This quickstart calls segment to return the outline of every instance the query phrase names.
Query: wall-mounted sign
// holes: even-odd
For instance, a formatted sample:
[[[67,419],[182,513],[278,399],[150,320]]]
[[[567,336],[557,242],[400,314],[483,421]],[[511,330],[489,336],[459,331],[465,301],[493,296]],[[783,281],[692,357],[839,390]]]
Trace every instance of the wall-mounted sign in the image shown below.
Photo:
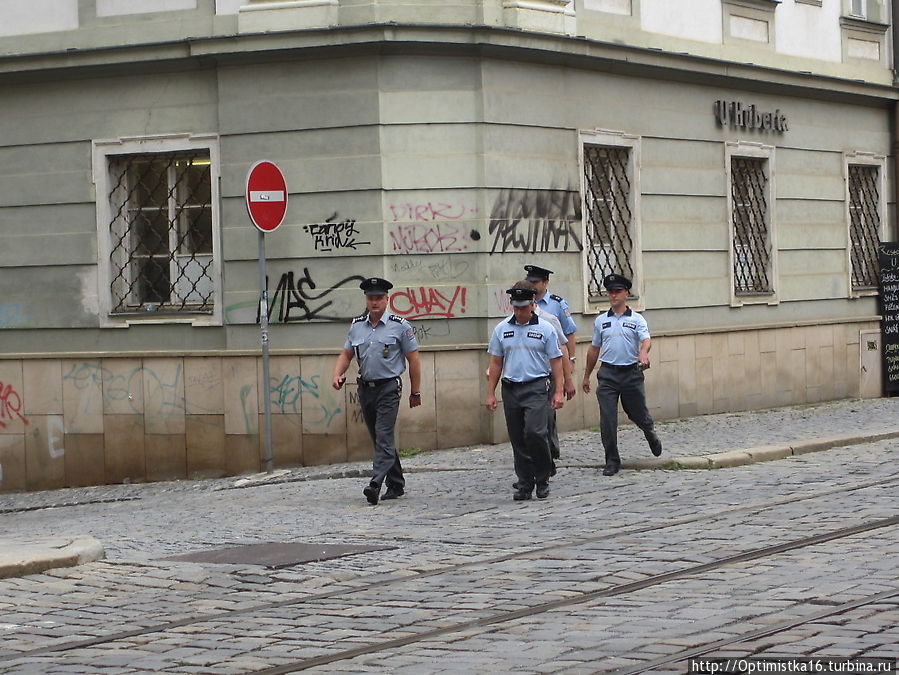
[[[894,243],[881,242],[879,248],[880,276],[880,295],[881,327],[883,351],[883,366],[886,392],[890,397],[899,393],[899,244]]]
[[[717,100],[714,104],[714,113],[719,126],[740,129],[757,129],[761,131],[770,131],[783,132],[788,131],[788,123],[785,115],[778,109],[773,112],[761,112],[755,104],[744,104],[739,102],[723,100]]]

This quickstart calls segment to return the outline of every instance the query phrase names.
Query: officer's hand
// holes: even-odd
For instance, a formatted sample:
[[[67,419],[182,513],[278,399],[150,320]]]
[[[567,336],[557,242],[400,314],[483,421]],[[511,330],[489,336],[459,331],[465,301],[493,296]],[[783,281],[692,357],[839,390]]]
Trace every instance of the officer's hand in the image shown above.
[[[650,360],[648,355],[644,357],[638,357],[638,363],[644,370],[650,368]]]
[[[486,408],[491,412],[495,412],[498,406],[498,403],[495,394],[488,394],[486,401]]]
[[[338,376],[334,376],[332,380],[332,387],[337,390],[340,390],[343,386],[347,378],[343,375]]]
[[[584,392],[586,393],[590,393],[591,389],[590,381],[589,376],[585,376],[582,383],[582,387]]]
[[[564,403],[563,395],[561,393],[553,395],[552,404],[552,409],[555,410],[561,409],[563,407]]]
[[[410,395],[409,398],[409,407],[412,408],[420,406],[422,402],[422,398],[421,395],[416,396]]]
[[[566,379],[564,383],[564,392],[566,399],[570,401],[576,394],[576,388],[573,383],[572,379]]]

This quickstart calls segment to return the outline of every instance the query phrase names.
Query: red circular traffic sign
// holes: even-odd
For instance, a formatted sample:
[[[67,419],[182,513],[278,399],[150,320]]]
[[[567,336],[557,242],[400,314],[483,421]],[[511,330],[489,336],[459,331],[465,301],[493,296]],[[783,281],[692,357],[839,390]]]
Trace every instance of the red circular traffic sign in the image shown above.
[[[285,179],[280,169],[273,163],[267,160],[262,160],[255,163],[250,169],[247,175],[246,186],[246,198],[247,210],[254,225],[262,232],[270,232],[276,229],[283,221],[287,207],[287,191]]]

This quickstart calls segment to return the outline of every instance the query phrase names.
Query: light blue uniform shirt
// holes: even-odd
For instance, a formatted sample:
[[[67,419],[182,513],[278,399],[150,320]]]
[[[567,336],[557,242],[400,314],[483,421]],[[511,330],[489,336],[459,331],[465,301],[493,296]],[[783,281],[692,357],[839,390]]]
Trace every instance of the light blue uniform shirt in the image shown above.
[[[514,316],[499,323],[494,330],[487,351],[492,355],[503,357],[503,379],[515,382],[526,382],[547,377],[551,374],[550,359],[562,356],[553,326],[533,313],[531,320],[524,325],[519,325]]]
[[[604,363],[621,366],[637,364],[641,341],[650,338],[648,326],[643,316],[629,308],[618,318],[611,309],[606,313],[601,314],[595,319],[592,341],[592,345],[600,349],[599,359]]]
[[[553,314],[559,321],[565,334],[568,335],[576,332],[577,326],[572,318],[568,303],[560,296],[552,294],[547,292],[541,299],[536,302],[537,306],[542,310]]]
[[[374,327],[370,324],[368,313],[353,320],[344,347],[353,350],[358,361],[360,377],[365,380],[377,380],[400,376],[405,370],[404,354],[417,351],[419,347],[411,324],[403,318],[392,314],[382,316]]]

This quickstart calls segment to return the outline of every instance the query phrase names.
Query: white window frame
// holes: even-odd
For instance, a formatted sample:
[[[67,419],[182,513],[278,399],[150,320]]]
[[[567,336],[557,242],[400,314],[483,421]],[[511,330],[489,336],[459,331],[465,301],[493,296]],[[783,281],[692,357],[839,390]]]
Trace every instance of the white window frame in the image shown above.
[[[184,133],[97,140],[92,141],[93,178],[97,208],[98,276],[98,298],[100,327],[126,327],[139,324],[165,324],[186,323],[199,326],[208,325],[220,326],[223,322],[223,293],[221,252],[220,169],[219,137],[215,134],[188,134]],[[213,285],[213,309],[211,313],[183,313],[158,315],[148,312],[146,316],[112,314],[111,269],[112,246],[108,229],[113,216],[109,195],[113,187],[109,168],[113,157],[134,154],[167,153],[198,150],[208,151],[210,160],[210,176],[212,223],[212,265],[210,274]]]
[[[591,243],[587,236],[587,189],[584,172],[584,145],[594,145],[629,149],[627,169],[631,184],[631,190],[627,200],[633,216],[630,225],[630,234],[632,243],[631,264],[635,277],[635,284],[631,291],[631,298],[628,305],[639,311],[645,310],[645,285],[642,262],[641,203],[640,169],[641,165],[641,136],[615,130],[597,129],[580,131],[578,138],[578,158],[582,215],[581,240],[584,244],[582,256],[584,314],[597,314],[608,309],[606,300],[590,300],[588,282],[591,273],[588,264],[588,248]]]
[[[775,146],[751,142],[739,141],[725,143],[725,159],[729,257],[728,264],[728,280],[732,307],[763,304],[772,305],[779,304],[777,229],[775,217],[776,209],[774,198],[776,194],[775,185]],[[734,208],[732,182],[732,161],[734,157],[763,159],[767,178],[765,199],[768,209],[767,216],[768,244],[770,252],[768,273],[771,286],[771,293],[757,296],[737,295],[734,272],[736,253],[734,245],[734,229],[733,216]]]
[[[844,152],[843,167],[843,174],[845,190],[845,207],[844,212],[846,240],[846,274],[849,299],[879,295],[879,289],[861,289],[857,290],[853,288],[851,250],[852,252],[849,177],[849,165],[856,165],[874,166],[878,168],[878,180],[879,202],[877,209],[880,223],[879,240],[884,241],[887,234],[886,205],[886,156],[871,152],[860,151]]]
[[[856,18],[866,19],[868,15],[867,0],[848,0],[849,5],[848,8],[848,16]]]

